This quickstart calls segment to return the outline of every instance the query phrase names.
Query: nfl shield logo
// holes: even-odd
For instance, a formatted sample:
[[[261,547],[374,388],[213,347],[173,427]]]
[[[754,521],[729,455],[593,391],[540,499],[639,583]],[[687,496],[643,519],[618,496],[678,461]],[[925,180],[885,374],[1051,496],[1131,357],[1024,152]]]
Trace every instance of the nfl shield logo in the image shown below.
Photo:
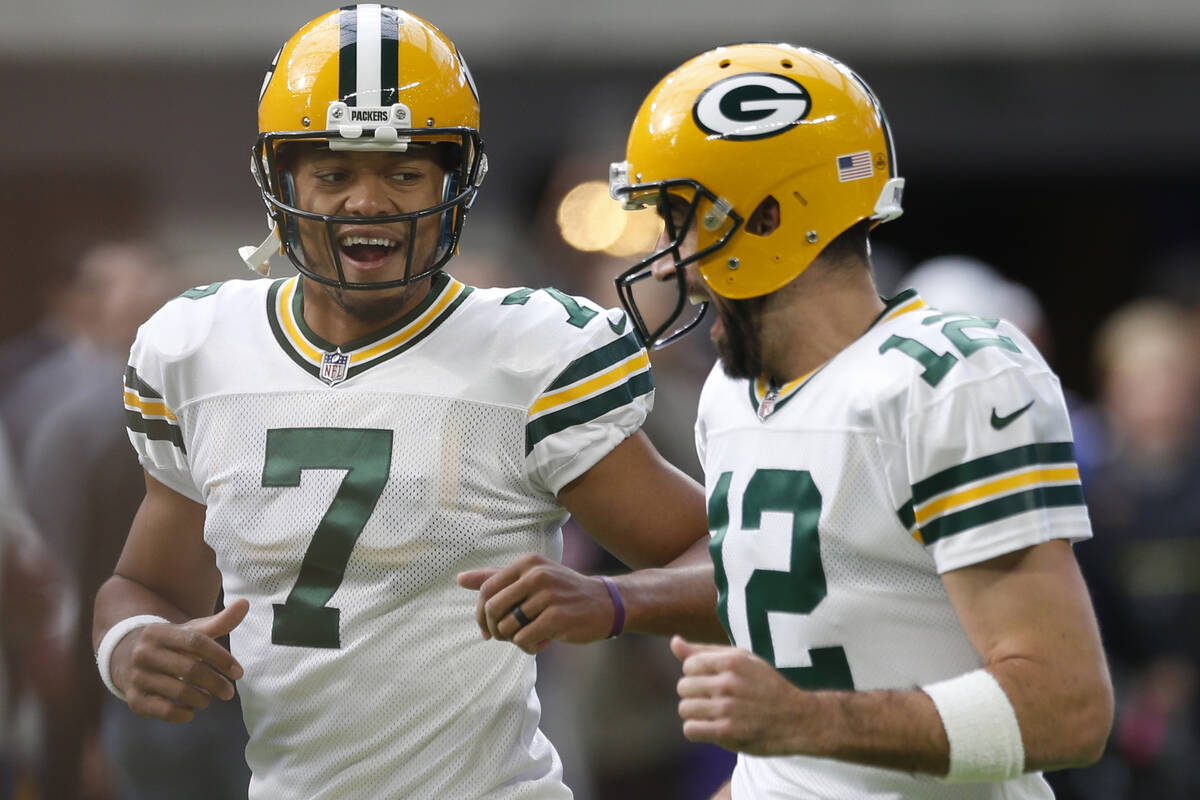
[[[324,353],[320,370],[320,378],[330,386],[335,385],[346,379],[349,359],[348,355],[337,351]]]

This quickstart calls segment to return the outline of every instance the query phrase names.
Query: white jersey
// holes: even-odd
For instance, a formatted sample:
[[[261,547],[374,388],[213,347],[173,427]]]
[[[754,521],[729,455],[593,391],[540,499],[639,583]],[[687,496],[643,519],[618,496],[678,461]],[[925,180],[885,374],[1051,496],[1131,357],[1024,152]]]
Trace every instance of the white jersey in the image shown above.
[[[796,685],[808,689],[910,689],[980,668],[982,661],[960,626],[939,574],[1056,538],[1079,540],[1091,536],[1059,381],[1029,341],[1008,323],[937,312],[910,291],[892,299],[874,326],[818,370],[774,391],[760,381],[732,380],[715,367],[701,394],[696,440],[704,469],[720,614],[733,643],[764,657]],[[810,757],[740,757],[733,778],[734,799],[845,798],[1016,800],[1053,796],[1040,774],[1029,774],[1003,784],[947,784],[935,778]]]
[[[506,564],[528,551],[559,559],[566,513],[555,495],[640,427],[654,397],[648,359],[620,311],[605,312],[555,290],[474,289],[440,273],[423,303],[388,329],[338,349],[309,330],[301,313],[303,284],[297,278],[225,282],[188,292],[165,305],[140,331],[126,376],[126,420],[142,463],[157,480],[207,507],[204,537],[215,553],[227,604],[246,597],[250,614],[231,635],[232,652],[246,670],[239,684],[248,734],[251,800],[425,798],[569,798],[557,754],[539,731],[534,659],[509,643],[483,640],[475,621],[476,593],[456,586],[458,571]]]

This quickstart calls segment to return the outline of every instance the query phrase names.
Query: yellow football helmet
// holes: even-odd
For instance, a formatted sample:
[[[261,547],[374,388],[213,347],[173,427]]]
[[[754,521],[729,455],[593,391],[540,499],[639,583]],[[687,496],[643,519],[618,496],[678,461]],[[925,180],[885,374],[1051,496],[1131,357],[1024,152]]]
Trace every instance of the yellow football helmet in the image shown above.
[[[900,216],[903,179],[898,176],[890,131],[879,102],[864,81],[843,64],[819,52],[789,44],[749,43],[718,47],[688,61],[661,80],[644,101],[631,127],[625,161],[610,166],[610,193],[631,209],[664,203],[667,194],[687,202],[688,213],[678,225],[664,209],[669,243],[616,278],[618,291],[646,344],[661,347],[696,326],[707,307],[703,303],[689,322],[674,328],[685,307],[684,267],[695,260],[706,284],[721,297],[744,299],[772,293],[801,274],[831,240],[861,220],[887,221]],[[670,254],[675,259],[679,296],[673,316],[650,331],[634,299],[633,285],[651,276],[649,264]],[[774,197],[780,208],[780,226],[763,237],[746,230],[746,222],[767,197]],[[695,254],[682,258],[679,248],[694,227],[696,239]]]
[[[384,288],[407,284],[438,271],[456,252],[466,214],[488,169],[479,130],[480,109],[477,90],[467,65],[451,41],[429,22],[402,10],[385,5],[363,4],[343,7],[310,21],[282,46],[263,81],[258,108],[259,135],[252,153],[251,170],[267,207],[271,234],[259,248],[243,247],[240,252],[248,266],[265,275],[269,258],[276,252],[284,252],[302,273],[321,283],[353,289]],[[279,158],[281,149],[295,142],[325,143],[333,151],[401,151],[434,146],[445,170],[442,203],[410,213],[368,218],[317,214],[297,207],[286,159]],[[329,246],[338,280],[318,274],[307,262],[299,240],[298,219],[316,220],[327,226],[329,243],[334,241],[333,225],[410,223],[405,277],[375,284],[347,282],[337,247]],[[437,251],[429,263],[413,264],[417,221],[432,215],[443,215]]]

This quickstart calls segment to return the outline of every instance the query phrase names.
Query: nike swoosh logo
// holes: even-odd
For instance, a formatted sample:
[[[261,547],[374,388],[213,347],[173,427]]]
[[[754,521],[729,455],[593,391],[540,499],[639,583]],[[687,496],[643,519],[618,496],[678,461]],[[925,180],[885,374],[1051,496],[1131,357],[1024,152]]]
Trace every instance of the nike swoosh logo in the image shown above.
[[[996,430],[1000,430],[1006,427],[1031,408],[1035,401],[1031,400],[1028,404],[1005,416],[1000,416],[996,413],[996,409],[993,407],[990,420],[991,427]]]
[[[618,335],[622,335],[625,331],[627,319],[625,312],[620,312],[619,320],[616,322],[606,317],[606,320],[611,330]]]

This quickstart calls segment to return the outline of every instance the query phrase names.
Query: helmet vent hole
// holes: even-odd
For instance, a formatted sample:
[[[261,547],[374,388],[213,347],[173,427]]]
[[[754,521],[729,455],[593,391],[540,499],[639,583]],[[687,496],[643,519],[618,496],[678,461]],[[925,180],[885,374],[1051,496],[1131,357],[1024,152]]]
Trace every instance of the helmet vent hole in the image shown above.
[[[793,65],[792,61],[788,59],[784,59],[780,62],[783,69],[792,69]]]
[[[793,192],[794,198],[803,206],[807,206],[807,202],[805,198],[798,192]]]
[[[719,66],[721,69],[725,69],[729,67],[732,62],[727,59],[720,61]]]

